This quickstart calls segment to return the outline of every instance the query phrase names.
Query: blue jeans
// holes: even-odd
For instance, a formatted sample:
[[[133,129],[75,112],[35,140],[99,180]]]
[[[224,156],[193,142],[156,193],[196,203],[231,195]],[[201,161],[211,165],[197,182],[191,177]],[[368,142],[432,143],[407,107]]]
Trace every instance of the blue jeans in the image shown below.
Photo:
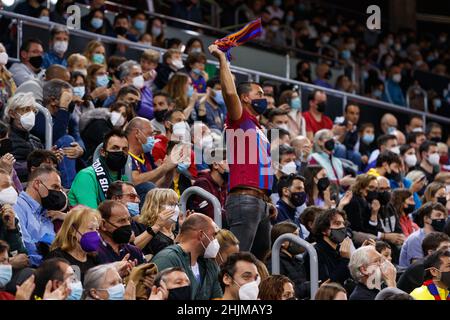
[[[359,152],[352,150],[347,150],[345,146],[341,144],[336,144],[334,152],[334,156],[338,158],[346,159],[351,161],[360,168],[361,168],[362,164],[361,159],[361,155]]]
[[[68,189],[70,188],[75,177],[77,173],[76,168],[76,159],[71,159],[66,156],[64,156],[63,160],[59,163],[58,168],[61,173],[61,181],[64,188]],[[71,147],[71,143],[75,142],[75,140],[72,136],[68,135],[64,135],[55,142],[56,148],[62,148]]]
[[[230,194],[227,198],[225,207],[228,225],[231,231],[237,238],[240,242],[239,246],[241,251],[251,251],[258,259],[263,260],[265,256],[270,249],[271,244],[270,237],[270,233],[271,227],[269,215],[269,207],[267,203],[260,199],[250,195]]]

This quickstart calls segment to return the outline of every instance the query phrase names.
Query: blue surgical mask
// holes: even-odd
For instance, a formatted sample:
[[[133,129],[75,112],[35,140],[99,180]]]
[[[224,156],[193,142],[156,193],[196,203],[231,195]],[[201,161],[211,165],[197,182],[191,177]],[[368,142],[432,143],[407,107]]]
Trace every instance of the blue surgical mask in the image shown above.
[[[129,214],[130,212],[131,217],[134,217],[140,214],[139,205],[139,203],[129,202],[127,202],[127,207]]]
[[[93,54],[92,58],[92,62],[93,62],[97,64],[103,64],[105,60],[105,59],[104,55],[99,53],[94,53],[96,54]]]
[[[301,107],[301,102],[300,97],[297,97],[292,99],[290,104],[292,109],[299,110]]]
[[[65,299],[68,300],[81,300],[82,295],[83,291],[83,287],[81,281],[76,281],[78,282],[72,282],[69,286],[69,287],[71,290],[70,295]]]
[[[145,144],[142,144],[143,152],[146,153],[150,153],[152,150],[154,146],[155,142],[155,138],[153,136],[149,136]]]
[[[7,283],[9,283],[12,277],[12,266],[10,265],[0,265],[0,288],[4,288],[5,287]]]
[[[194,88],[191,84],[188,89],[187,94],[188,98],[191,98],[194,92]]]
[[[437,98],[433,100],[433,104],[436,109],[439,109],[442,105],[441,99]]]
[[[382,91],[377,89],[378,90],[374,90],[373,93],[373,95],[378,98],[381,98],[382,94]]]
[[[108,75],[100,75],[102,76],[97,76],[96,79],[96,83],[97,87],[106,87],[108,85],[109,81],[108,77],[106,76]]]
[[[202,75],[202,71],[200,69],[196,68],[191,70],[193,71],[192,72],[197,75],[200,76]]]
[[[350,50],[345,50],[341,52],[342,58],[346,60],[349,60],[351,56],[351,54]]]
[[[40,16],[39,19],[43,21],[49,22],[50,21],[50,17],[48,16]]]
[[[73,93],[76,97],[77,96],[81,98],[84,97],[85,93],[85,87],[83,86],[75,86],[77,87],[73,87]]]
[[[373,134],[364,134],[362,138],[363,143],[367,144],[365,145],[369,145],[374,141],[374,137],[375,138]]]
[[[145,31],[146,27],[146,21],[142,20],[136,20],[134,23],[134,27],[141,33],[143,33]]]
[[[251,105],[255,111],[255,112],[259,114],[263,114],[266,111],[267,107],[267,99],[263,98],[264,99],[254,99],[251,101]]]
[[[215,94],[214,98],[215,102],[219,105],[225,105],[225,104],[222,92],[221,90],[214,90]]]
[[[94,18],[92,19],[91,20],[91,25],[94,29],[98,29],[102,27],[103,25],[103,19],[98,18]]]
[[[183,172],[187,172],[190,166],[189,164],[181,162],[182,163],[178,163],[177,168],[178,172],[183,173]]]
[[[107,289],[109,297],[108,300],[124,300],[125,287],[124,286],[122,283],[120,283],[116,285]]]

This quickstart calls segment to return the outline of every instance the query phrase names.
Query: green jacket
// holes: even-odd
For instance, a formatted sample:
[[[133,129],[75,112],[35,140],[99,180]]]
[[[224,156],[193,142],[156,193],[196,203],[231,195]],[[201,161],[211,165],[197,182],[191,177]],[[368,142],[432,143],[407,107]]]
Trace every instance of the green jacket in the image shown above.
[[[70,190],[68,196],[70,206],[75,206],[79,204],[87,206],[96,209],[102,200],[101,195],[102,191],[100,186],[97,180],[95,172],[93,167],[89,166],[78,173],[75,178],[73,182]],[[124,175],[122,175],[122,181],[127,181],[127,177]],[[110,184],[119,179],[114,179],[114,177],[111,178]]]
[[[10,252],[18,251],[16,252],[18,253],[23,253],[27,254],[27,250],[24,246],[21,233],[20,230],[19,221],[16,217],[15,220],[16,229],[12,230],[8,230],[2,219],[0,219],[0,240],[2,240],[8,243],[10,247],[9,253]]]
[[[168,247],[167,247],[154,256],[151,262],[155,263],[157,266],[159,271],[173,267],[182,267],[185,271],[189,278],[191,283],[191,292],[193,300],[207,300],[219,298],[223,296],[221,288],[218,279],[219,269],[214,259],[206,259],[200,256],[197,261],[199,267],[202,283],[198,283],[191,269],[191,263],[190,254],[183,251],[179,245],[173,245]]]

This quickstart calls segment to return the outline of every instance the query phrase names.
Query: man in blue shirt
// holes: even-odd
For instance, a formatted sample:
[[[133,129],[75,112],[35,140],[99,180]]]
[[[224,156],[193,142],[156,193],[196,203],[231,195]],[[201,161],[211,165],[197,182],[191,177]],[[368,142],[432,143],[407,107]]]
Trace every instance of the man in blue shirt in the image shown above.
[[[69,34],[68,30],[64,27],[56,25],[51,30],[51,37],[49,43],[49,51],[44,54],[42,67],[45,69],[54,64],[58,64],[67,67],[67,61],[64,56],[68,48],[69,40]]]
[[[278,193],[280,197],[276,205],[278,212],[276,223],[288,220],[296,224],[300,228],[300,223],[296,217],[296,212],[298,207],[302,206],[305,202],[306,198],[306,194],[304,184],[305,178],[297,174],[291,174],[283,176],[279,179],[278,186]]]
[[[386,89],[387,102],[402,106],[406,106],[405,97],[401,88],[400,84],[402,77],[401,72],[401,68],[398,66],[392,66],[390,73],[390,78],[386,81],[385,85]]]
[[[23,241],[28,252],[31,266],[39,266],[43,260],[41,249],[49,246],[53,241],[55,237],[55,233],[54,226],[52,221],[56,219],[60,220],[64,219],[64,213],[59,212],[67,207],[67,197],[62,191],[61,180],[57,171],[50,165],[41,165],[30,174],[26,191],[22,191],[19,195],[17,202],[14,206],[14,211],[19,221]]]

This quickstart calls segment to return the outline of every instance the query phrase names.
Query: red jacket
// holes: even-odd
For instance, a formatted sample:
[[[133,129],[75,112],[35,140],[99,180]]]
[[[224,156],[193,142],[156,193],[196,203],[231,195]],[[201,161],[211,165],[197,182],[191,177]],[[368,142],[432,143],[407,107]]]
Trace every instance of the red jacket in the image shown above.
[[[222,215],[224,218],[225,212],[224,207],[226,199],[227,193],[227,186],[225,185],[221,187],[215,182],[211,176],[210,172],[199,172],[198,177],[193,185],[200,187],[214,195],[219,201],[221,205],[222,209]],[[199,209],[199,205],[206,199],[198,196],[193,196],[192,207],[195,212],[202,213],[209,216],[210,218],[214,219],[214,210],[212,204],[208,202],[207,206]]]

